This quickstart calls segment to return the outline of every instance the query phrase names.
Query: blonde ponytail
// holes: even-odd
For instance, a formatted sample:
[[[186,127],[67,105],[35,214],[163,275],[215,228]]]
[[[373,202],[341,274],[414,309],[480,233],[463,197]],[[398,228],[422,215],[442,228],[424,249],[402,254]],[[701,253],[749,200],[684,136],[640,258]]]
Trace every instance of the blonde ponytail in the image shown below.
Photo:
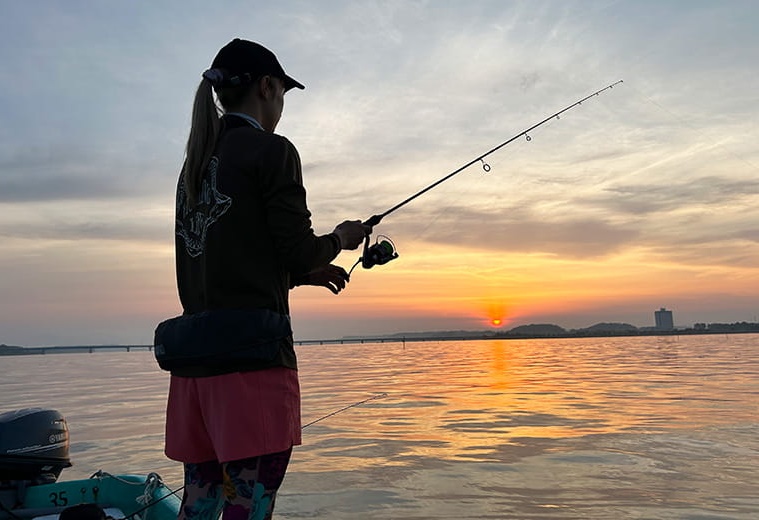
[[[203,77],[197,89],[194,101],[190,131],[187,143],[185,160],[182,170],[182,175],[188,202],[191,206],[195,204],[197,200],[203,175],[211,159],[220,129],[220,117],[219,110],[214,100],[211,81]]]

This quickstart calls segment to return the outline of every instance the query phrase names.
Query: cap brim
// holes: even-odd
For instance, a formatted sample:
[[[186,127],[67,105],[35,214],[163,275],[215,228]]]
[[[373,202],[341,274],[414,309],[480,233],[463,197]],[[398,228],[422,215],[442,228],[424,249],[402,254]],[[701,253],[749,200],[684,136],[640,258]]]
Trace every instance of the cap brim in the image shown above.
[[[305,89],[305,86],[296,80],[289,76],[285,75],[284,80],[285,91],[292,89],[293,88],[297,88],[302,90]]]

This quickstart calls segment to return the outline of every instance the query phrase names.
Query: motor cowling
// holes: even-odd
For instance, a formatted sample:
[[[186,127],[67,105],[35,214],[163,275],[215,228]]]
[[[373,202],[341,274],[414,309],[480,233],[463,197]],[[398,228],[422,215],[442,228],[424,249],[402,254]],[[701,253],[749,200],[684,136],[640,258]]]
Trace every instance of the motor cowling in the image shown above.
[[[69,434],[67,424],[64,418],[58,411],[39,408],[27,408],[0,414],[0,482],[27,481],[33,484],[51,483],[56,481],[64,468],[71,466],[69,455]]]

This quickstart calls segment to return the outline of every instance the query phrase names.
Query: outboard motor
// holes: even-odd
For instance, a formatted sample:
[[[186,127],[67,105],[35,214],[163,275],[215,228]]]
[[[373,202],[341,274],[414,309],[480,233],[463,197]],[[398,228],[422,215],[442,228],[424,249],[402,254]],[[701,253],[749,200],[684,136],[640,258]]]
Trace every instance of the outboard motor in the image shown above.
[[[52,483],[56,481],[63,469],[71,466],[69,458],[69,431],[64,417],[58,411],[39,408],[28,408],[0,414],[0,485],[23,481],[32,485]]]

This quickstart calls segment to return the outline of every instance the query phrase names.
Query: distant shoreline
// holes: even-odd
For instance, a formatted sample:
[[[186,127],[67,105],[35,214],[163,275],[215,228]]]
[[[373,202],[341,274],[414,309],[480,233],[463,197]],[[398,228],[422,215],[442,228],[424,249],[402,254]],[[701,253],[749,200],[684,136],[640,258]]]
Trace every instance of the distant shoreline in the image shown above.
[[[735,326],[740,324],[731,324],[730,327],[710,329],[648,330],[649,329],[606,331],[599,330],[593,331],[586,329],[559,332],[522,334],[509,331],[503,332],[481,331],[429,332],[399,333],[388,335],[371,337],[367,336],[346,337],[334,339],[295,339],[294,343],[299,346],[308,345],[383,343],[482,340],[556,339],[620,337],[630,337],[712,335],[743,334],[759,333],[759,324],[752,324],[742,328]],[[0,356],[35,355],[66,353],[90,353],[108,351],[153,351],[153,345],[79,345],[34,347],[12,346],[0,344]]]
[[[703,330],[687,329],[667,331],[644,330],[634,331],[611,331],[590,333],[569,331],[564,333],[550,334],[521,334],[484,332],[467,334],[439,335],[432,333],[428,335],[421,335],[417,333],[406,335],[396,335],[371,338],[366,337],[349,337],[337,340],[323,340],[295,341],[295,343],[318,343],[322,341],[326,343],[342,342],[347,343],[390,342],[441,341],[470,340],[508,340],[531,339],[555,339],[621,337],[632,337],[706,335],[741,334],[759,334],[759,327],[755,330]]]

